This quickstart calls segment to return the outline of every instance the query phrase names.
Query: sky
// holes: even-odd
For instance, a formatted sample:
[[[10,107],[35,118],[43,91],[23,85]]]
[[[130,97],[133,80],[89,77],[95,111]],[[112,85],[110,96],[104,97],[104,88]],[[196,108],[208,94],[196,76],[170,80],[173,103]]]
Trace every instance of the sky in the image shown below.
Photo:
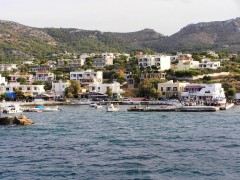
[[[237,18],[240,17],[240,0],[0,0],[0,20],[7,20],[17,22],[28,26],[35,27],[77,28],[87,30],[98,30],[106,32],[132,32],[141,30],[147,28],[153,29],[156,31],[165,35],[170,35],[176,33],[182,28],[189,24],[201,22],[220,21]]]

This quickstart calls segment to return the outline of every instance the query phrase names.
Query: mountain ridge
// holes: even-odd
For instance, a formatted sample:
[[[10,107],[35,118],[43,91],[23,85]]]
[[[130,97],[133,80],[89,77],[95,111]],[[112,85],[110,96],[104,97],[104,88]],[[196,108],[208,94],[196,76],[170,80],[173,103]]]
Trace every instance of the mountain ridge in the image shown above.
[[[21,54],[21,58],[26,54],[26,58],[38,57],[40,59],[44,57],[44,55],[53,53],[61,52],[65,50],[79,53],[86,52],[128,52],[128,53],[140,50],[143,51],[147,51],[152,50],[158,52],[187,51],[189,52],[194,51],[213,50],[220,51],[228,51],[240,53],[240,17],[224,21],[202,22],[194,24],[189,24],[170,36],[166,36],[152,29],[146,28],[145,29],[133,32],[104,32],[96,30],[87,30],[75,28],[38,28],[26,26],[16,22],[0,20],[0,57],[2,61],[7,58],[14,59],[16,54]],[[14,50],[15,54],[12,53]]]

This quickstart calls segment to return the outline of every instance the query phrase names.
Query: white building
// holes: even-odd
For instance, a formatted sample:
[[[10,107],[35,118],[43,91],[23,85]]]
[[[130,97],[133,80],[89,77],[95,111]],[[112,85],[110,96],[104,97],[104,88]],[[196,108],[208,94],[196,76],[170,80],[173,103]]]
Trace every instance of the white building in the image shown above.
[[[52,73],[48,71],[38,71],[37,73],[36,71],[35,81],[52,81],[54,78],[54,73]]]
[[[0,69],[1,73],[3,71],[11,71],[15,69],[17,69],[17,65],[15,64],[0,64]]]
[[[177,66],[177,70],[185,70],[194,69],[198,69],[199,67],[199,61],[195,61],[192,59],[185,58],[183,59],[179,59],[178,62]]]
[[[55,93],[55,94],[59,96],[63,96],[66,88],[69,87],[70,83],[71,82],[62,82],[61,80],[57,82],[52,82],[52,87],[51,91]]]
[[[1,86],[6,85],[7,85],[7,82],[4,76],[3,78],[1,74],[0,75],[0,85],[3,85]]]
[[[183,99],[204,100],[223,99],[225,99],[224,89],[222,88],[222,84],[220,83],[217,83],[213,84],[189,84],[184,88],[184,92],[182,92],[181,96]]]
[[[216,69],[220,67],[220,61],[216,61],[212,62],[211,61],[210,59],[203,59],[201,63],[199,63],[199,68],[202,69]]]
[[[163,83],[158,83],[158,91],[161,91],[162,93],[162,97],[166,98],[170,98],[174,96],[176,97],[174,98],[178,98],[182,95],[181,94],[184,90],[185,86],[186,86],[190,83],[184,82],[175,82],[174,84],[173,80],[170,80],[170,81]]]
[[[103,75],[102,71],[98,71],[96,72],[92,70],[85,70],[87,71],[82,71],[70,72],[70,80],[78,80],[80,84],[86,85],[96,83],[102,83],[103,81]]]
[[[95,92],[99,93],[106,94],[107,90],[110,88],[112,89],[112,93],[118,95],[123,92],[121,88],[120,87],[120,83],[116,82],[108,84],[98,84],[100,83],[89,84],[89,92]]]
[[[95,67],[100,67],[100,68],[104,67],[108,65],[113,65],[113,54],[111,53],[104,53],[100,55],[95,55],[95,58],[94,56],[92,66]]]
[[[167,70],[170,69],[171,65],[171,61],[170,56],[160,55],[145,55],[140,57],[139,56],[138,62],[138,66],[141,67],[148,68],[146,67],[156,66],[161,71]]]
[[[11,74],[9,75],[10,79],[9,82],[17,82],[17,79],[20,78],[24,78],[26,80],[26,84],[31,84],[34,80],[33,76],[34,75],[23,72],[17,72],[13,74]]]
[[[9,84],[4,86],[0,86],[0,94],[8,92],[12,92],[18,89],[19,90],[23,91],[22,92],[31,94],[32,93],[34,95],[45,93],[44,86],[45,85],[20,85],[20,83],[16,82],[14,83],[9,83]]]

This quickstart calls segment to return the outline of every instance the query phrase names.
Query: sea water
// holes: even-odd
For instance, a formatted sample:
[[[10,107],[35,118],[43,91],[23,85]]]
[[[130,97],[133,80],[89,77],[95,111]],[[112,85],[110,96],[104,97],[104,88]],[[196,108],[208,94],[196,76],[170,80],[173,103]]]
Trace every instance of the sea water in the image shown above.
[[[209,112],[127,112],[128,106],[121,106],[119,112],[106,112],[105,108],[99,109],[94,109],[87,106],[76,105],[74,106],[61,106],[62,112],[25,113],[25,115],[35,121],[36,124],[29,126],[0,126],[0,179],[239,179],[240,175],[240,118],[239,114],[240,110],[240,105],[226,111]]]

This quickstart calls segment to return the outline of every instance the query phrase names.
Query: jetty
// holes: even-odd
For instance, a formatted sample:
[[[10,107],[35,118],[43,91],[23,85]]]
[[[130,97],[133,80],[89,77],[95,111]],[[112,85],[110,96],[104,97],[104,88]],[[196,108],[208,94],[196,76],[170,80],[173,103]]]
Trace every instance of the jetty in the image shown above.
[[[215,112],[221,110],[226,110],[234,106],[231,104],[230,104],[223,107],[224,106],[161,106],[157,108],[151,108],[147,106],[145,107],[139,106],[135,106],[128,109],[127,110],[127,111],[140,112]]]

